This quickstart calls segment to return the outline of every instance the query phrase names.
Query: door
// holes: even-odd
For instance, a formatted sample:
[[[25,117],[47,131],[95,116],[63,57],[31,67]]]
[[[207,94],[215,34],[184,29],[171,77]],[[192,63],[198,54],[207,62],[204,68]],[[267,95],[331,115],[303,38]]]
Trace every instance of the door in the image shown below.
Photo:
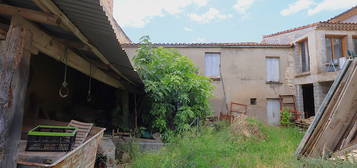
[[[280,125],[280,103],[279,99],[267,99],[267,112],[268,122],[270,125],[274,125],[276,126]]]

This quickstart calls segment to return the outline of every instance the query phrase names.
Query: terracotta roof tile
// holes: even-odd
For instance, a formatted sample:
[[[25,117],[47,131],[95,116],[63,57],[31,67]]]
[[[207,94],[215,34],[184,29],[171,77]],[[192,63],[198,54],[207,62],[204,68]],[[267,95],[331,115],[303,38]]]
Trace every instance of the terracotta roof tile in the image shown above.
[[[294,28],[285,30],[283,31],[277,32],[272,34],[264,35],[263,34],[263,38],[266,38],[276,36],[282,34],[288,33],[300,30],[308,28],[313,27],[319,24],[319,22],[311,24],[310,24]]]
[[[325,22],[321,22],[317,25],[316,29],[329,30],[340,30],[353,31],[357,30],[357,23],[353,22],[352,23],[344,22],[338,22],[338,23],[326,21]]]
[[[292,45],[290,44],[279,44],[265,43],[247,42],[240,42],[238,43],[156,43],[152,44],[155,46],[172,47],[178,47],[176,48],[184,47],[272,47],[276,48],[283,47],[292,47]],[[123,48],[124,47],[136,47],[140,45],[140,43],[128,43],[126,44],[121,44]]]
[[[339,18],[341,16],[351,11],[356,8],[357,8],[357,5],[343,12],[338,15],[327,20],[327,22],[335,22],[337,21],[333,21]]]
[[[321,23],[337,23],[333,21],[335,20],[335,19],[351,11],[356,8],[357,8],[357,5],[353,7],[332,18],[328,19],[327,21],[317,22],[315,23],[302,26],[290,29],[289,29],[275,33],[266,35],[263,35],[263,38],[266,38],[276,36],[282,34],[293,32],[299,30],[305,29],[311,27],[316,26]]]

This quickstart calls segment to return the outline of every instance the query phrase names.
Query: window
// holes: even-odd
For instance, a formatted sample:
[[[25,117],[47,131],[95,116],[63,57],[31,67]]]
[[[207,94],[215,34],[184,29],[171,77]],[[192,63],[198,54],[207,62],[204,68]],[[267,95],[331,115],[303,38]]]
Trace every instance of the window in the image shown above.
[[[308,46],[308,40],[305,40],[299,43],[300,48],[301,64],[301,72],[309,72],[310,70],[310,60]]]
[[[343,65],[345,61],[346,49],[346,38],[345,40],[343,36],[326,36],[326,52],[327,60],[326,64],[328,68],[327,71],[334,71],[337,69],[340,69]]]
[[[256,105],[257,103],[257,102],[256,98],[251,98],[250,101],[251,106],[252,105]]]
[[[353,46],[354,52],[354,54],[357,54],[357,36],[354,36],[353,39],[353,45],[354,47]]]
[[[280,80],[280,62],[279,58],[275,57],[267,57],[266,60],[266,74],[267,82],[279,82]]]
[[[220,53],[205,53],[205,75],[209,77],[214,77],[219,78],[220,76]]]

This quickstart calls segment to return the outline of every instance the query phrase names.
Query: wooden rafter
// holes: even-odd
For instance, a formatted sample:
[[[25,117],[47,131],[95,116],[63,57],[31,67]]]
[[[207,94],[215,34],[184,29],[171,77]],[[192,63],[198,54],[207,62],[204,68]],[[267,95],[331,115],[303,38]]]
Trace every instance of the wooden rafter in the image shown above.
[[[79,56],[66,46],[55,38],[42,31],[42,30],[35,25],[28,21],[20,17],[15,16],[18,24],[24,27],[26,27],[32,32],[33,36],[33,46],[37,48],[38,50],[55,59],[64,63],[66,63],[63,59],[67,47],[67,64],[67,65],[87,75],[90,75],[90,66],[92,65],[92,70],[93,74],[91,74],[93,78],[116,88],[124,88],[124,86],[116,79],[110,76],[83,58]]]
[[[39,0],[33,0],[34,3],[44,11],[48,11],[59,17],[64,25],[78,38],[85,44],[89,47],[92,52],[105,64],[107,65],[122,78],[134,85],[136,85],[134,82],[129,79],[124,75],[108,61],[106,57],[93,45],[91,44],[85,35],[80,32],[80,31],[71,21],[57,6],[52,0],[45,0],[47,1]]]
[[[6,15],[11,16],[18,15],[23,17],[29,20],[37,22],[46,24],[51,25],[59,26],[60,24],[60,19],[56,16],[46,13],[33,10],[24,8],[21,8],[9,5],[4,4],[0,4],[0,14],[2,15]]]

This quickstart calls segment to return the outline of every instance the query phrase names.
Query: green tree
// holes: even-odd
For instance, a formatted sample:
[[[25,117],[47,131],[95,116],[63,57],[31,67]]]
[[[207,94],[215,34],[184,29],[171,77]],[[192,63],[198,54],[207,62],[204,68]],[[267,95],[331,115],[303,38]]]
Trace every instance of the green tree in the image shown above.
[[[167,136],[189,129],[192,122],[197,118],[201,119],[210,114],[209,103],[208,99],[212,96],[213,87],[210,81],[210,79],[204,76],[198,75],[198,68],[194,66],[190,59],[174,50],[161,47],[154,48],[148,36],[141,37],[141,45],[137,52],[137,54],[133,59],[136,69],[144,83],[146,92],[149,96],[151,100],[151,107],[150,114],[153,119],[151,123],[154,129],[156,129]]]

